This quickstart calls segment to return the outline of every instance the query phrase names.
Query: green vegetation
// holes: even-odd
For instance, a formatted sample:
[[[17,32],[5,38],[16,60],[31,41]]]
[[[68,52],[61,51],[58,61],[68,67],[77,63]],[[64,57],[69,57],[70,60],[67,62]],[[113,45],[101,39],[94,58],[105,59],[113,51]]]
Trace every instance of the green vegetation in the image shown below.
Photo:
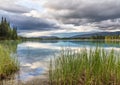
[[[117,36],[107,36],[106,35],[105,40],[119,40],[120,39],[120,35],[115,35]]]
[[[120,35],[108,36],[99,36],[95,35],[97,36],[92,36],[91,39],[98,39],[111,40],[119,40],[120,39]]]
[[[23,41],[19,40],[2,40],[4,41],[0,41],[0,45],[4,48],[8,48],[10,52],[11,53],[15,54],[17,50],[17,45],[21,43]]]
[[[87,49],[75,51],[71,50],[62,50],[60,54],[52,60],[51,59],[49,73],[50,85],[120,85],[120,60],[118,55],[115,55],[114,51],[112,50],[109,52],[104,50],[104,49],[97,48],[95,49],[85,50]]]
[[[14,39],[18,39],[17,32],[17,28],[16,27],[12,28],[10,27],[10,23],[6,20],[7,19],[2,17],[2,19],[0,23],[0,40],[11,39],[16,40]]]
[[[19,64],[16,58],[17,57],[11,57],[10,54],[9,50],[6,48],[7,49],[3,48],[0,44],[0,80],[1,80],[5,79],[19,70]]]

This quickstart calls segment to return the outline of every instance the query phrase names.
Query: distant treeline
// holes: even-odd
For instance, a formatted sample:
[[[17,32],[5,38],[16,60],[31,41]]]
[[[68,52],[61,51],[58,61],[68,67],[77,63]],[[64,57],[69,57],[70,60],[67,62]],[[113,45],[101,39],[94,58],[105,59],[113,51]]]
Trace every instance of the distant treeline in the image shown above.
[[[84,37],[78,37],[74,38],[76,37],[72,38],[57,38],[60,39],[65,39],[63,40],[70,39],[77,39],[86,40],[84,39],[93,40],[120,40],[120,35],[112,35],[106,36],[94,35],[96,36]]]
[[[10,23],[6,20],[7,19],[2,17],[0,24],[0,40],[10,39],[14,40],[18,38],[17,33],[17,27],[13,27],[13,29],[10,25]]]
[[[90,37],[93,39],[100,39],[109,40],[116,39],[120,39],[120,35],[116,35],[112,36],[114,35],[108,36],[96,36],[98,35]]]

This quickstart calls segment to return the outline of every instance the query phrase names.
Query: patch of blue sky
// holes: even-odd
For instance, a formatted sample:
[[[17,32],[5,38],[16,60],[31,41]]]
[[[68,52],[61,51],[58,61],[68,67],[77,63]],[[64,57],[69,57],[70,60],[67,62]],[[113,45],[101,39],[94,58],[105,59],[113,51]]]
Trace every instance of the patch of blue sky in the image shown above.
[[[43,6],[38,3],[30,0],[19,0],[21,1],[17,1],[16,4],[22,6],[29,8],[32,10],[36,10],[40,12],[41,12],[45,9],[42,7]]]

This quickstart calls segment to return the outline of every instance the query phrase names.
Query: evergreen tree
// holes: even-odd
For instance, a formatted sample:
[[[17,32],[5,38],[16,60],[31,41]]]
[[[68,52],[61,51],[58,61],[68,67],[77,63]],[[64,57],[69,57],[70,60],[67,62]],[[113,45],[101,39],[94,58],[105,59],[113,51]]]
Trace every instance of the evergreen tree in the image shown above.
[[[17,28],[15,27],[16,28],[12,28],[11,29],[10,24],[7,20],[7,19],[2,17],[0,24],[0,39],[17,39],[18,38],[17,33]]]
[[[17,27],[15,27],[13,28],[12,37],[13,39],[17,39]]]

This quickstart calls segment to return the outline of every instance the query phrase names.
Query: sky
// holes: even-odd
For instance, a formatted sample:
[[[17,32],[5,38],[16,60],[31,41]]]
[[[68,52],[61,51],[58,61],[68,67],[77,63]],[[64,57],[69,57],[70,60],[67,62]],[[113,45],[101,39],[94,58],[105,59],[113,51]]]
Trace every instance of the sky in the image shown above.
[[[11,24],[11,26],[17,26],[18,28],[18,33],[20,36],[29,37],[51,36],[66,37],[73,36],[79,34],[89,33],[98,32],[108,31],[111,32],[116,31],[120,31],[120,0],[0,0],[0,19],[2,16],[7,18],[7,19]]]

